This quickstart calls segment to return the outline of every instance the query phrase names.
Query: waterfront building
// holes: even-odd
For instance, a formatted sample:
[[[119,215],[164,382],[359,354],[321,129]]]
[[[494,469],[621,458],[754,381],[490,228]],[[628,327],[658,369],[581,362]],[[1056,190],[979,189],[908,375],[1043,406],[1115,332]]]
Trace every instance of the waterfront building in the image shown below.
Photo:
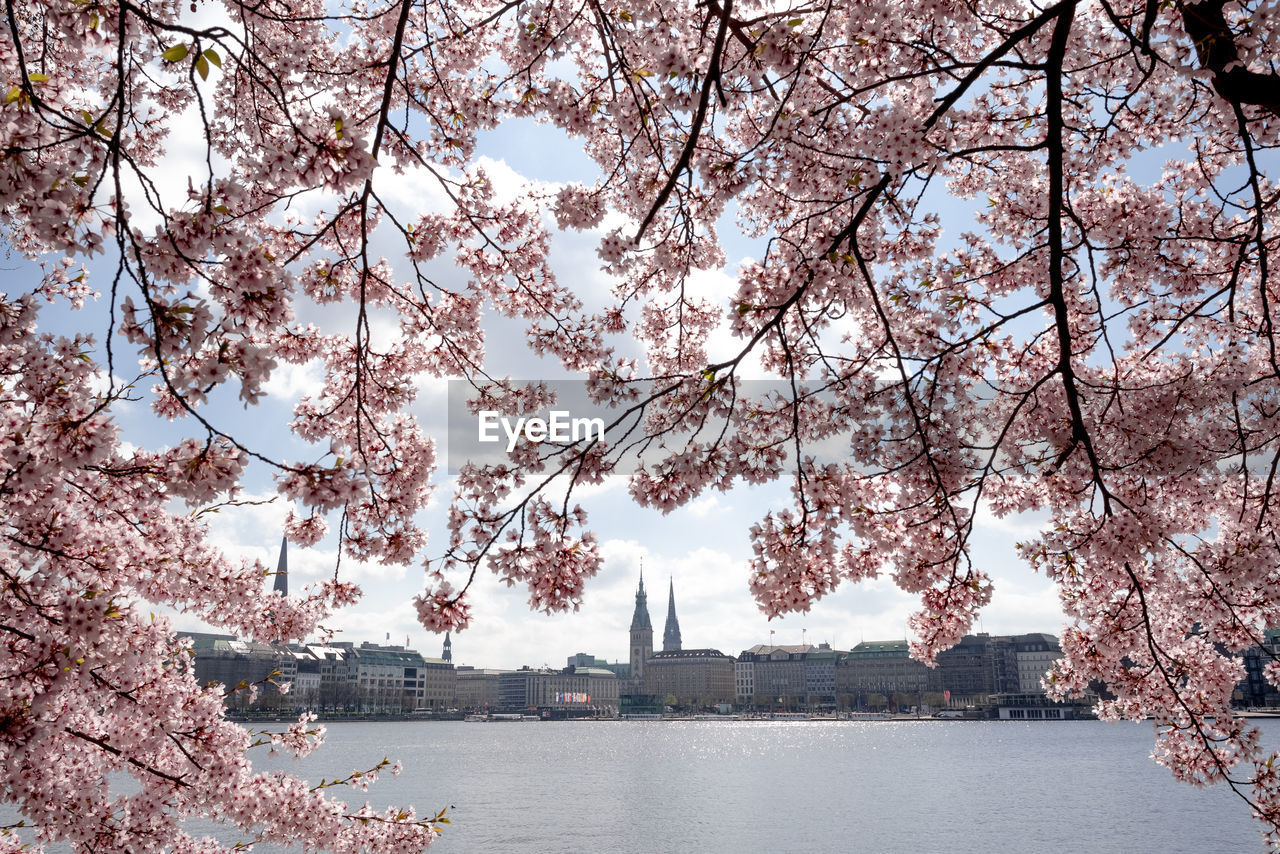
[[[453,706],[465,712],[497,710],[500,706],[500,697],[499,682],[501,674],[508,671],[477,668],[469,666],[459,666],[455,668],[456,684],[456,696]]]
[[[965,635],[955,646],[938,654],[937,667],[931,674],[931,687],[950,693],[949,703],[954,707],[985,704],[993,690],[993,675],[991,663],[988,659],[988,635]]]
[[[848,651],[832,649],[829,643],[824,642],[805,653],[804,666],[806,705],[809,711],[834,710],[837,706],[836,666],[840,658],[846,655]]]
[[[630,663],[626,662],[615,662],[611,663],[606,660],[587,653],[577,653],[567,658],[567,666],[600,668],[614,673],[619,681],[619,687],[625,689],[629,684]]]
[[[647,598],[643,583],[643,574],[642,569],[635,599],[635,607],[630,629],[630,665],[628,673],[627,693],[644,693],[645,663],[653,653],[653,631],[647,606]]]
[[[292,681],[296,671],[296,664],[284,649],[267,644],[238,640],[234,636],[186,631],[185,636],[190,638],[194,673],[197,682],[203,685],[217,682],[229,690],[241,685],[257,685],[256,699],[251,703],[250,691],[246,690],[235,691],[226,697],[228,707],[240,709],[278,706],[281,696],[274,685]]]
[[[288,700],[291,706],[298,710],[312,708],[316,703],[321,693],[322,682],[320,661],[312,656],[300,654],[290,650],[287,654],[295,660],[295,673],[288,694]]]
[[[534,671],[526,665],[515,671],[503,671],[499,676],[499,693],[497,710],[504,713],[513,712],[524,712],[535,711],[530,706],[529,697],[528,680]]]
[[[1018,692],[1020,687],[1020,675],[1017,651],[1017,638],[1010,636],[988,636],[988,654],[990,658],[992,671],[992,681],[990,693],[999,694]]]
[[[321,711],[356,711],[359,703],[358,692],[350,677],[348,657],[352,644],[347,643],[340,645],[308,644],[294,645],[289,648],[301,667],[301,662],[308,659],[315,662],[319,676],[318,693],[313,697],[302,695],[300,699],[305,707]]]
[[[715,649],[700,649],[686,650],[674,649],[654,653],[646,663],[646,693],[666,698],[673,698],[678,706],[706,707],[735,700],[734,659]]]
[[[953,708],[988,705],[993,694],[1015,694],[1021,692],[1016,642],[1012,636],[994,636],[984,633],[974,635],[965,635],[954,647],[937,654],[937,668],[931,673],[930,690],[949,692],[949,706]]]
[[[1260,642],[1240,653],[1246,676],[1236,687],[1233,693],[1233,705],[1244,708],[1271,708],[1280,707],[1280,690],[1267,679],[1264,672],[1267,666],[1280,659],[1280,629],[1267,629]]]
[[[428,710],[438,712],[446,710],[456,696],[456,674],[451,662],[440,659],[427,659],[416,651],[400,646],[380,645],[366,642],[351,649],[349,656],[349,679],[357,686],[361,712],[400,713]]]
[[[621,694],[619,700],[619,717],[629,720],[660,720],[664,711],[664,698],[658,695],[642,694]]]
[[[837,667],[837,688],[842,704],[855,709],[944,704],[952,708],[989,706],[996,695],[1023,695],[1044,692],[1039,683],[1044,672],[1061,654],[1056,637],[1041,633],[1013,636],[996,636],[981,633],[964,636],[955,646],[938,654],[936,667],[932,669],[910,658],[908,642],[904,640],[862,642],[840,660]]]
[[[548,718],[611,716],[617,715],[619,703],[619,681],[615,674],[602,668],[569,666],[561,670],[525,668],[499,674],[499,711],[506,713],[535,713]]]
[[[741,707],[752,706],[755,695],[754,686],[754,658],[745,657],[745,653],[736,658],[734,664],[735,692],[736,703]]]
[[[1037,633],[1021,635],[1014,637],[1019,678],[1018,694],[1044,694],[1042,680],[1047,672],[1062,655],[1057,638],[1052,634]]]
[[[681,651],[681,635],[674,602],[674,587],[673,578],[669,582],[669,604],[663,639],[663,652]]]
[[[428,710],[438,714],[454,707],[457,692],[456,671],[451,661],[423,657],[421,663],[417,665],[416,704],[414,708],[419,711]],[[405,678],[407,687],[412,685],[415,675],[410,667],[406,667]]]
[[[534,681],[536,704],[541,711],[550,710],[550,717],[584,716],[588,712],[595,716],[616,716],[619,704],[619,681],[614,673],[606,669],[594,667],[567,667],[562,671]]]
[[[744,702],[759,709],[771,709],[791,711],[803,710],[807,705],[807,695],[805,671],[805,654],[816,647],[809,645],[773,645],[759,644],[741,652],[735,664],[735,683],[750,683],[751,691]]]
[[[838,707],[838,665],[846,651],[832,649],[828,642],[817,645],[757,645],[742,652],[737,658],[734,671],[735,691],[738,704],[764,710],[803,711],[829,710]]]
[[[910,703],[920,702],[919,696],[930,689],[930,669],[910,657],[909,645],[906,640],[862,642],[841,658],[837,665],[837,692],[840,696],[842,706],[856,710],[879,708],[892,704],[894,695],[910,697]]]

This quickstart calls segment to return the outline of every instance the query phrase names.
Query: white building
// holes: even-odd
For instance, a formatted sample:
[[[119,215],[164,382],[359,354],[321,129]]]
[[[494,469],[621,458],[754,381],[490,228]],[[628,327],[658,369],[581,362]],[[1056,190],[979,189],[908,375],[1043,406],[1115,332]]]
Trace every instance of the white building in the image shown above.
[[[1062,653],[1056,637],[1049,634],[1038,633],[1015,636],[1019,684],[1019,692],[1023,694],[1043,694],[1042,679]]]
[[[441,659],[427,659],[416,651],[400,646],[384,646],[365,642],[351,648],[347,655],[349,680],[355,688],[362,711],[378,713],[400,713],[425,710],[442,711],[452,706],[456,697],[456,675],[452,663]]]

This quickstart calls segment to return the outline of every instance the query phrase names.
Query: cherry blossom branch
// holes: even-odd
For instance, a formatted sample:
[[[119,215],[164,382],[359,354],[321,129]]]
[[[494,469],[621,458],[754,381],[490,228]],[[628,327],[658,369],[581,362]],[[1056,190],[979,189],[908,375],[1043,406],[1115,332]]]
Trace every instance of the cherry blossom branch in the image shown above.
[[[71,727],[64,727],[64,731],[75,737],[98,747],[106,752],[123,760],[134,767],[150,775],[167,781],[178,787],[186,787],[190,785],[183,777],[166,772],[151,766],[126,753],[121,749],[112,745],[104,738],[92,735]]]
[[[659,191],[647,214],[641,222],[632,241],[638,244],[650,223],[665,204],[680,177],[688,168],[705,120],[713,86],[719,85],[720,69],[731,10],[732,0],[723,0],[716,34],[710,57],[710,64],[702,85],[697,106],[690,124],[687,140],[675,164],[670,168],[667,181]]]
[[[1179,0],[1177,6],[1187,33],[1194,45],[1201,66],[1212,72],[1214,91],[1237,107],[1243,104],[1260,106],[1272,113],[1280,116],[1280,75],[1273,73],[1264,74],[1246,69],[1239,61],[1234,36],[1224,16],[1225,0],[1206,0],[1194,3]]]

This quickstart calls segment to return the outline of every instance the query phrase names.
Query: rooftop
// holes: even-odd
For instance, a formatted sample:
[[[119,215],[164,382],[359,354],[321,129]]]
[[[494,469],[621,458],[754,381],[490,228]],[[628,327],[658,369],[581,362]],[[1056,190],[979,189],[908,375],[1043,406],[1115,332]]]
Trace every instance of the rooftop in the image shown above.
[[[909,643],[905,640],[890,640],[886,641],[861,642],[848,654],[852,656],[873,655],[883,656],[888,655],[901,656],[905,657],[909,655]]]
[[[713,658],[730,658],[717,649],[691,649],[689,650],[673,650],[661,651],[653,653],[649,660],[671,660]]]

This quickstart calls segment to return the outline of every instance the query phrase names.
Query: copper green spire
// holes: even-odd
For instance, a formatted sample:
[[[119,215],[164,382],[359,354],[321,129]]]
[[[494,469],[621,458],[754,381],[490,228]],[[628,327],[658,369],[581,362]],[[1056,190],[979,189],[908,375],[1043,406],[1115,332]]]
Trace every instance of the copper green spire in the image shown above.
[[[652,628],[647,607],[647,597],[643,583],[643,570],[641,566],[639,583],[636,595],[636,604],[631,627],[632,631]]]

